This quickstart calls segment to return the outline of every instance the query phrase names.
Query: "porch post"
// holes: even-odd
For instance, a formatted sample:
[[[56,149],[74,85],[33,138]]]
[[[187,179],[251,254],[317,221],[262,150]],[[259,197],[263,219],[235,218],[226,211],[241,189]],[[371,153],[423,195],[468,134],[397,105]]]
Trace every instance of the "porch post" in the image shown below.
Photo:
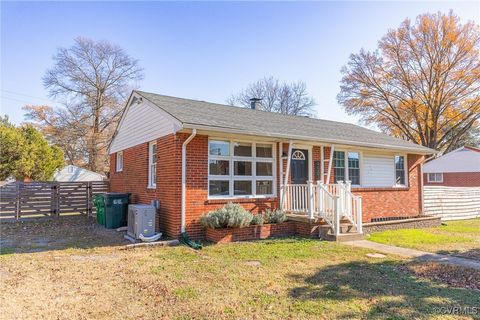
[[[331,172],[333,159],[334,147],[334,146],[332,143],[330,150],[329,164],[328,166],[327,179],[325,183],[328,184],[330,183]]]
[[[279,142],[278,159],[279,159],[278,163],[279,163],[279,179],[280,189],[279,187],[280,195],[280,209],[283,210],[283,204],[284,190],[284,186],[282,181],[283,177],[283,160],[282,156],[283,152],[283,142]]]
[[[313,219],[314,217],[314,208],[315,210],[314,203],[314,199],[313,182],[310,180],[307,181],[308,197],[308,211],[309,219]]]
[[[325,161],[324,154],[324,146],[322,145],[320,149],[321,151],[321,156],[320,154],[321,161],[320,159],[321,164],[320,173],[321,176],[320,181],[323,183],[325,179],[324,165]]]
[[[290,172],[291,156],[293,146],[293,142],[291,139],[289,142],[289,146],[287,158],[287,163],[284,181],[284,190],[288,183],[289,176]],[[282,203],[281,207],[284,208],[285,196],[283,196],[282,199]]]

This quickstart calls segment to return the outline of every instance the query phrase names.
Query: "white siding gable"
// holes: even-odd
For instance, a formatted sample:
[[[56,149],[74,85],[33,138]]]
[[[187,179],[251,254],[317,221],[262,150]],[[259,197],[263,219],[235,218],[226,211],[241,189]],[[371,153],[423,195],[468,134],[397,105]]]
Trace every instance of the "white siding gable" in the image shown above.
[[[444,155],[427,163],[423,167],[423,173],[444,173],[467,172],[480,172],[480,152],[463,147],[458,149]]]
[[[362,187],[392,187],[395,183],[395,179],[394,154],[375,154],[364,152],[363,155],[363,172]]]
[[[110,154],[144,143],[151,141],[163,136],[177,132],[181,127],[181,123],[159,108],[143,98],[139,104],[135,101],[129,104],[122,118],[109,150]]]

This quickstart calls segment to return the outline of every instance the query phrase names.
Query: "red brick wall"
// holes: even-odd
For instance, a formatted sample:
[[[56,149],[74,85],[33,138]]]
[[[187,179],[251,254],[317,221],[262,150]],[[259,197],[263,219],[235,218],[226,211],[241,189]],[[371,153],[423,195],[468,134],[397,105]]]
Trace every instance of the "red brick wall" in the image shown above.
[[[267,208],[277,208],[279,204],[278,198],[254,199],[208,200],[208,136],[198,135],[187,145],[187,176],[186,213],[186,225],[189,236],[196,239],[205,237],[205,229],[200,225],[199,220],[200,216],[210,211],[221,207],[229,202],[237,203],[241,203],[243,207],[255,213],[263,211]],[[188,134],[179,134],[179,140],[184,141],[188,136]]]
[[[148,143],[144,143],[127,149],[123,151],[124,157],[123,172],[115,172],[115,154],[110,156],[110,171],[111,191],[118,192],[127,192],[131,193],[131,202],[148,204],[152,200],[157,199],[161,201],[161,208],[158,213],[157,218],[157,230],[163,232],[168,236],[174,236],[180,233],[180,214],[181,192],[181,144],[174,134],[157,139],[157,187],[154,189],[147,188],[148,182]]]
[[[421,214],[421,181],[420,177],[421,173],[420,168],[420,164],[424,157],[420,155],[407,154],[408,174],[408,188],[353,188],[353,193],[362,196],[362,213],[364,222],[370,222],[372,218],[387,217],[397,217],[416,216]]]
[[[181,152],[182,144],[190,134],[173,134],[157,139],[157,189],[148,189],[148,143],[143,144],[124,150],[124,167],[122,172],[115,172],[115,155],[111,155],[110,168],[111,191],[132,193],[132,203],[149,203],[154,199],[159,199],[161,203],[161,209],[158,215],[157,224],[158,229],[171,237],[176,237],[180,235],[181,203]],[[205,229],[198,223],[201,215],[224,205],[228,202],[241,203],[246,209],[256,213],[267,208],[277,208],[279,204],[279,198],[254,199],[208,200],[208,136],[198,135],[187,145],[186,223],[187,231],[193,239],[205,238]],[[420,214],[421,207],[420,170],[418,163],[422,156],[408,155],[409,179],[409,188],[400,190],[391,188],[371,189],[355,189],[355,193],[363,196],[363,221],[370,221],[372,217],[413,216]],[[312,167],[315,160],[320,160],[320,147],[312,147]],[[325,161],[324,168],[327,173],[330,148],[326,146],[324,157]],[[277,196],[279,192],[280,178],[279,171],[279,166],[277,166]],[[284,150],[288,152],[288,144],[284,142]],[[333,167],[330,182],[333,183]],[[283,161],[284,172],[286,168],[286,161]]]
[[[443,173],[443,182],[441,183],[428,182],[427,175],[425,172],[424,176],[424,185],[435,186],[441,186],[464,187],[480,187],[480,172],[460,172],[456,173]]]

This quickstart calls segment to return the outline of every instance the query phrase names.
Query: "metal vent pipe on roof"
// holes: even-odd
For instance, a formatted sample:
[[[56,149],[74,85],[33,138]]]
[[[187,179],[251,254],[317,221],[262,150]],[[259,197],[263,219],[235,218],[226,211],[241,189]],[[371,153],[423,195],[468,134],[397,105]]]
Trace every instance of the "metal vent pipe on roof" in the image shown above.
[[[251,109],[255,110],[259,106],[262,99],[258,98],[251,98],[250,101],[250,105]]]

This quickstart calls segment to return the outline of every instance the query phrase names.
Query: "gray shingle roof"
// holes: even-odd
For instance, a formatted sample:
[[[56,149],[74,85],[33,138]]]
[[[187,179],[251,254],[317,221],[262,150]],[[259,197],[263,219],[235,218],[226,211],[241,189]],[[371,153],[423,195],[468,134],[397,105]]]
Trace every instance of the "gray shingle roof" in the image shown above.
[[[293,139],[312,140],[322,142],[402,150],[423,153],[435,153],[436,151],[410,142],[352,124],[304,117],[292,116],[213,103],[174,97],[139,91],[134,91],[142,96],[181,122],[185,128],[191,128],[196,126],[207,127],[212,130],[225,131],[254,135]]]

